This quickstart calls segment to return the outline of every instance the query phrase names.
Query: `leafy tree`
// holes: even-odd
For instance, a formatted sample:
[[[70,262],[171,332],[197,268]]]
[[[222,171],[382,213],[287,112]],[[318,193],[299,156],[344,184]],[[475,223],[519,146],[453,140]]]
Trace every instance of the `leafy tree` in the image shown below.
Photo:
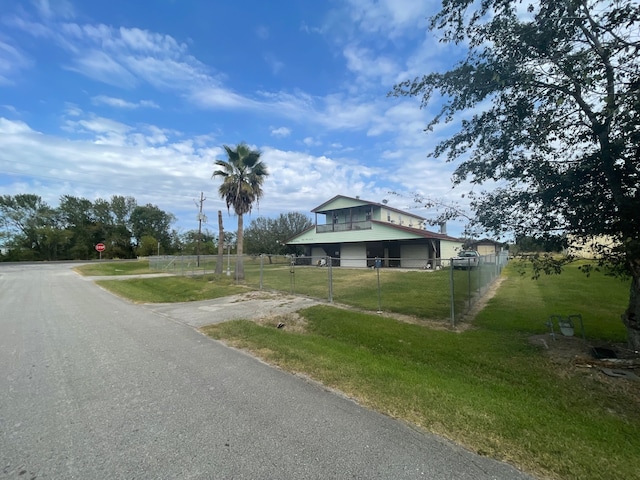
[[[248,253],[261,254],[268,254],[271,263],[271,254],[279,255],[299,253],[298,247],[284,245],[286,241],[295,235],[309,228],[313,225],[312,221],[305,215],[298,212],[290,212],[273,219],[263,217],[259,217],[251,222],[250,226],[245,233],[245,239],[246,249]]]
[[[243,226],[243,215],[251,212],[254,202],[258,203],[263,194],[262,186],[265,179],[268,175],[267,166],[260,160],[261,152],[251,149],[246,143],[240,143],[234,148],[224,145],[228,160],[216,160],[214,164],[221,168],[214,171],[212,177],[219,176],[223,179],[218,191],[221,198],[225,200],[228,209],[232,207],[238,218],[236,268],[236,277],[239,281],[244,279],[243,246],[244,233]]]
[[[470,180],[474,185],[497,180],[499,188],[472,197],[472,207],[482,225],[498,234],[510,231],[520,235],[563,233],[583,241],[604,236],[614,240],[614,247],[601,246],[602,264],[617,272],[631,275],[630,302],[622,317],[627,329],[630,348],[640,351],[640,176],[640,10],[635,0],[543,0],[531,3],[525,11],[522,3],[514,0],[442,0],[442,10],[430,19],[430,29],[440,34],[440,42],[462,45],[467,49],[466,57],[449,71],[432,73],[395,85],[391,95],[420,97],[424,107],[441,98],[441,107],[427,128],[463,117],[459,131],[436,146],[433,155],[460,161],[454,175],[454,183]]]
[[[110,224],[106,240],[109,245],[109,255],[115,257],[128,258],[134,256],[134,251],[132,243],[133,232],[132,217],[133,213],[138,207],[136,200],[132,197],[128,197],[113,195],[108,203],[109,216]],[[140,238],[136,236],[136,241]]]
[[[155,237],[148,235],[143,235],[140,240],[139,244],[135,249],[137,256],[146,256],[155,255],[157,252],[158,241]]]
[[[31,194],[18,194],[14,196],[8,195],[0,196],[0,215],[7,230],[6,235],[10,235],[13,239],[9,241],[9,248],[14,251],[9,257],[14,260],[49,260],[52,255],[57,257],[57,243],[51,241],[50,229],[56,226],[57,218],[53,209],[37,195]],[[50,250],[56,244],[55,251]]]
[[[172,223],[175,222],[175,216],[162,210],[154,205],[148,204],[144,206],[138,206],[133,209],[130,217],[132,234],[136,240],[136,244],[139,245],[143,236],[153,236],[166,251],[171,247],[171,232],[170,228]]]
[[[67,253],[67,258],[76,259],[88,259],[93,252],[94,245],[99,241],[94,238],[95,228],[95,220],[93,216],[93,205],[90,200],[69,195],[63,195],[60,199],[60,204],[58,208],[63,228],[70,233],[69,243],[70,247]]]
[[[544,236],[520,236],[516,237],[516,247],[519,252],[561,252],[568,247],[567,240],[565,237],[557,235],[548,235]]]
[[[113,218],[115,225],[124,226],[130,229],[131,216],[137,205],[135,198],[128,196],[127,197],[115,195],[110,198],[110,205]]]
[[[190,230],[181,235],[182,253],[190,255],[195,255],[197,252],[198,237],[200,236],[200,253],[203,255],[211,255],[215,253],[215,235],[207,229],[206,229],[199,234],[198,235],[198,230]]]

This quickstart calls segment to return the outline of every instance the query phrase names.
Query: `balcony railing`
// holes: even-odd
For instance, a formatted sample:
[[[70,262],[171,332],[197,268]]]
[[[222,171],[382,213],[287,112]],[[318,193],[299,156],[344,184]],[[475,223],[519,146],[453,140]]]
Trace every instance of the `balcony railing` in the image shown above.
[[[320,225],[316,225],[316,232],[319,233],[336,232],[340,232],[356,230],[366,230],[371,229],[371,221],[368,220],[364,221],[354,221],[350,222],[336,223]]]

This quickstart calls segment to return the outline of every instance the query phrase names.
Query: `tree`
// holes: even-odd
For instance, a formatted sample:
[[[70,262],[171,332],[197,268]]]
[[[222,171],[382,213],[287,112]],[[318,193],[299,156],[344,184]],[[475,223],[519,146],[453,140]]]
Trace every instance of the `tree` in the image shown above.
[[[157,253],[158,240],[154,237],[149,235],[143,235],[141,238],[139,243],[135,250],[137,255],[142,257],[146,256],[150,256]]]
[[[252,221],[250,226],[245,233],[245,237],[246,249],[248,253],[261,254],[268,254],[270,264],[271,262],[271,254],[282,255],[287,254],[295,254],[299,253],[295,246],[289,246],[285,245],[286,241],[295,235],[309,228],[313,225],[312,221],[305,215],[298,212],[290,212],[273,219],[263,217],[259,217]]]
[[[175,215],[165,212],[155,205],[147,204],[148,205],[135,207],[131,213],[130,218],[132,234],[136,240],[136,244],[139,246],[143,236],[149,236],[154,237],[163,247],[165,251],[171,247],[171,232],[170,228],[172,223],[175,222]]]
[[[232,207],[238,218],[236,268],[236,279],[244,280],[243,243],[243,215],[251,212],[254,202],[258,203],[263,194],[262,186],[265,179],[268,175],[267,166],[260,160],[261,152],[252,149],[245,143],[240,143],[234,149],[224,144],[227,160],[216,160],[214,164],[221,168],[214,171],[212,177],[222,176],[222,182],[218,191],[221,198],[225,200],[228,210]]]
[[[204,255],[213,255],[215,248],[215,235],[206,228],[204,231],[198,232],[198,230],[190,230],[182,234],[181,237],[182,253],[190,255],[196,255],[198,251],[198,243],[200,240],[200,253]]]
[[[68,253],[68,258],[77,259],[88,259],[90,254],[94,253],[94,246],[96,242],[91,234],[94,232],[95,220],[92,213],[93,205],[90,200],[69,195],[63,195],[60,199],[60,204],[58,208],[63,227],[71,233],[69,241],[70,245]]]
[[[441,11],[430,19],[430,28],[441,35],[440,41],[468,46],[466,57],[449,71],[432,73],[396,85],[390,95],[420,97],[425,107],[441,95],[444,101],[426,130],[441,122],[450,122],[465,114],[459,130],[436,146],[432,154],[460,162],[454,173],[455,185],[469,179],[474,185],[499,180],[499,188],[473,196],[472,207],[482,225],[498,234],[510,231],[518,235],[561,233],[586,241],[600,237],[613,239],[615,247],[601,246],[602,264],[616,273],[631,275],[631,285],[628,306],[622,317],[627,330],[630,349],[640,351],[640,214],[640,116],[640,44],[639,39],[640,11],[635,0],[543,0],[531,3],[525,13],[520,2],[513,0],[443,0]]]
[[[12,238],[9,242],[9,249],[13,251],[9,258],[17,260],[49,260],[57,256],[59,242],[53,238],[51,229],[58,226],[58,219],[55,211],[37,195],[31,194],[18,194],[14,196],[8,195],[0,196],[0,216],[6,229],[6,235]]]

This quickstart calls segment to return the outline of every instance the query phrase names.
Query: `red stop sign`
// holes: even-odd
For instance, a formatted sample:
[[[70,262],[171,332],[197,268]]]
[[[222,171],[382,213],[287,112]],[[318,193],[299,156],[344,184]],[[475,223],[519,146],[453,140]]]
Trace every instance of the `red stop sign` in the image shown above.
[[[104,244],[102,243],[97,243],[95,247],[96,251],[101,252],[103,252],[105,249],[106,248]]]

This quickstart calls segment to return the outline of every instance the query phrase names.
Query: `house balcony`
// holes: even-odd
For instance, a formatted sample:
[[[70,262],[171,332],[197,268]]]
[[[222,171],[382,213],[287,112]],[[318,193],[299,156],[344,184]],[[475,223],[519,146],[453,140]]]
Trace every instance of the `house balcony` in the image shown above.
[[[326,224],[320,225],[321,224],[316,225],[316,233],[341,232],[357,230],[369,230],[372,228],[370,219],[365,221],[354,221],[339,223]]]

